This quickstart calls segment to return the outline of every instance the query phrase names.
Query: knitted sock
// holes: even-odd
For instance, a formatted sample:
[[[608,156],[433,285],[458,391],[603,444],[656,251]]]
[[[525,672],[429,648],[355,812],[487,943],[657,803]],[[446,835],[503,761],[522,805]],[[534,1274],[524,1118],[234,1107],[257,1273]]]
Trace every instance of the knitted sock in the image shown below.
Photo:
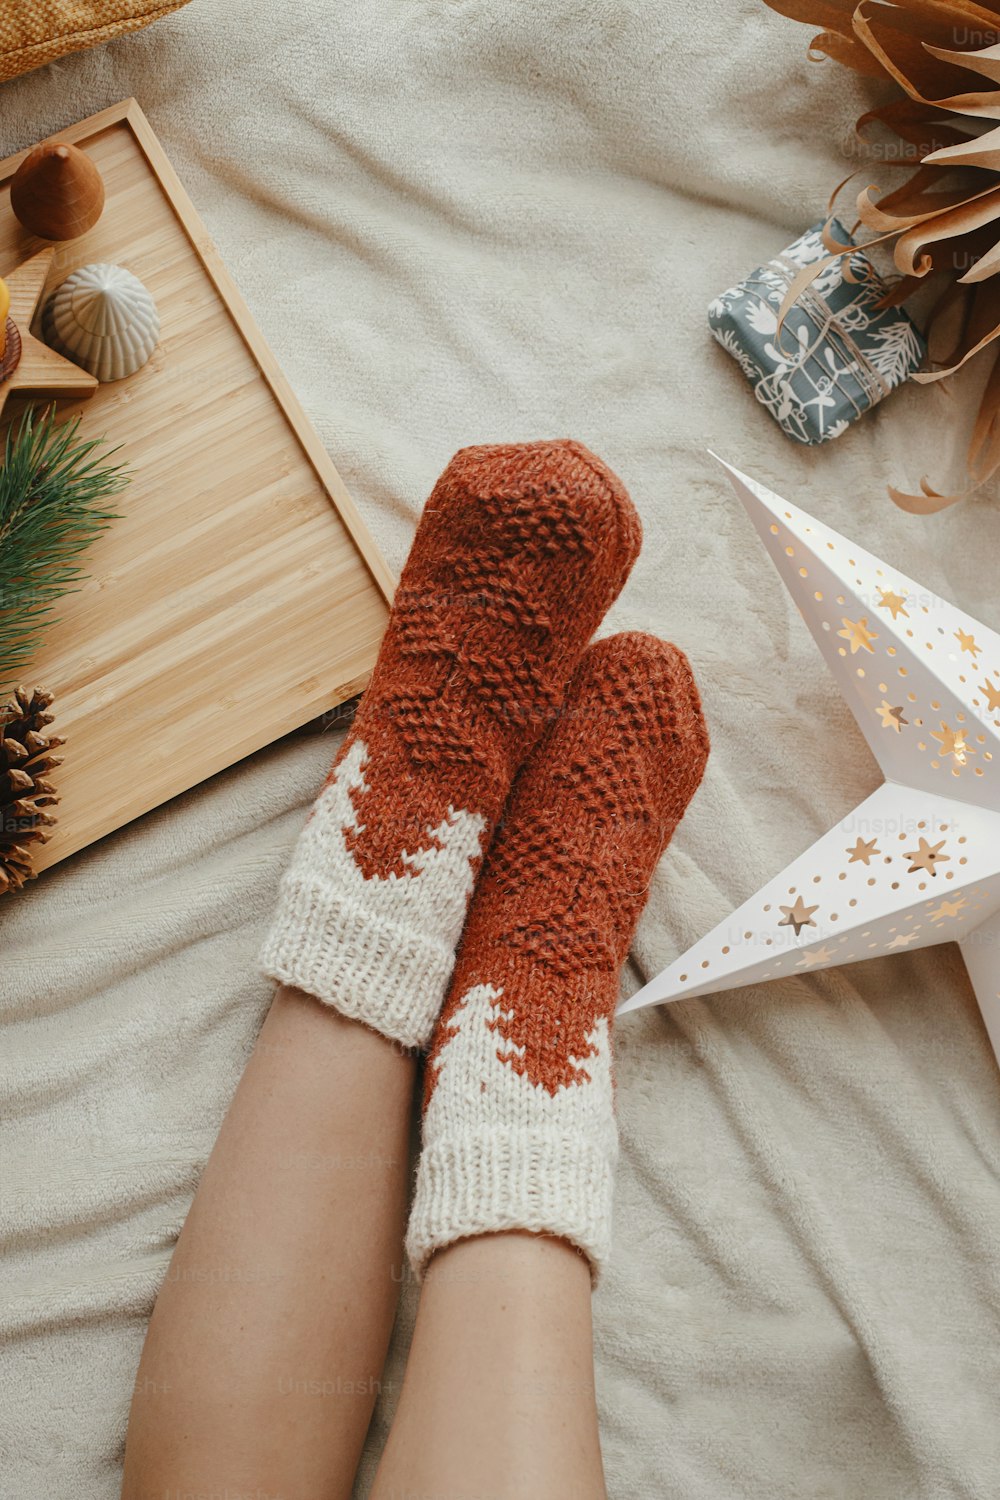
[[[450,991],[436,1030],[425,1080],[423,1146],[406,1247],[418,1276],[434,1251],[458,1238],[520,1228],[565,1237],[589,1255],[595,1278],[608,1250],[617,1133],[613,1113],[610,1029],[619,994],[619,974],[647,896],[652,873],[703,774],[709,744],[690,667],[680,651],[647,635],[628,634],[601,641],[587,650],[558,718],[520,773],[472,903]]]
[[[515,773],[558,707],[586,642],[618,593],[638,553],[641,531],[634,508],[617,478],[580,444],[561,441],[465,448],[450,462],[427,503],[401,580],[370,686],[298,841],[281,885],[277,913],[258,960],[265,975],[302,989],[406,1046],[425,1046],[444,997],[474,880]]]

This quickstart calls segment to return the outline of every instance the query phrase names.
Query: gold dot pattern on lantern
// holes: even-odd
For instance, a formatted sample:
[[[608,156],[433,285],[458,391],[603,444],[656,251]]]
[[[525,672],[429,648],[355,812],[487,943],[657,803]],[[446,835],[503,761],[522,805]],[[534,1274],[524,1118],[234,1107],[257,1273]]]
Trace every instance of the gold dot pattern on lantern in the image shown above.
[[[906,696],[909,707],[896,700],[883,681],[876,687],[862,666],[854,668],[855,690],[872,714],[873,731],[881,735],[885,754],[894,755],[889,742],[898,742],[901,764],[913,763],[915,749],[928,776],[984,779],[991,754],[988,737],[977,737],[957,718],[964,706],[991,731],[1000,730],[1000,650],[994,634],[962,617],[946,601],[933,597],[921,604],[916,586],[890,576],[873,559],[860,556],[819,524],[803,526],[800,517],[785,511],[783,528],[777,520],[770,524],[784,556],[795,559],[794,575],[821,571],[828,587],[812,589],[802,602],[807,621],[833,638],[837,661],[845,663],[852,657],[896,657],[901,646],[905,662],[895,664],[897,677],[921,679]],[[956,670],[964,660],[980,672],[973,695],[969,698],[965,676]],[[911,725],[923,726],[928,701],[937,716],[921,736],[906,734]],[[836,583],[856,585],[856,600],[837,590]],[[935,643],[944,653],[932,674],[926,668],[935,656]],[[817,569],[809,569],[809,554],[820,547],[815,556]],[[893,769],[893,779],[906,780],[904,772]],[[824,603],[834,599],[842,609]]]
[[[683,972],[692,985],[729,984],[794,974],[804,977],[830,966],[964,937],[1000,909],[1000,780],[993,769],[1000,755],[1000,636],[830,532],[822,523],[785,508],[768,515],[773,558],[814,634],[888,782],[718,929],[726,939],[684,957]],[[831,753],[868,764],[838,716],[825,717]],[[801,795],[819,775],[804,739],[793,794]]]

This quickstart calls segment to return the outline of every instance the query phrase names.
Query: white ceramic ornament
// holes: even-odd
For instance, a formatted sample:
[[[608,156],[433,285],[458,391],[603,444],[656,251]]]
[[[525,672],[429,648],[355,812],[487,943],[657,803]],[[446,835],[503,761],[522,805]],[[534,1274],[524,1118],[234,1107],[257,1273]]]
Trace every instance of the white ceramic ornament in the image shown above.
[[[847,700],[886,780],[869,798],[741,907],[619,1008],[624,1011],[953,940],[960,947],[995,1052],[1000,1062],[1000,635],[754,480],[725,465],[732,482]]]
[[[133,374],[147,362],[159,338],[159,318],[153,298],[142,282],[124,267],[104,262],[82,266],[71,273],[50,297],[44,309],[42,326],[45,342],[104,382],[119,380]]]

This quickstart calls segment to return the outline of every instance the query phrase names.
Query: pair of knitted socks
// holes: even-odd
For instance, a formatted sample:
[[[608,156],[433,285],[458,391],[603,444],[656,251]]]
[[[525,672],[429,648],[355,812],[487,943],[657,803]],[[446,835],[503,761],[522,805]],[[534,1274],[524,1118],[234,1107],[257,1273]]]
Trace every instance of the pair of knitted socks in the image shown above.
[[[422,1153],[406,1246],[418,1276],[435,1249],[471,1235],[519,1228],[563,1237],[587,1253],[596,1275],[608,1251],[617,1138],[613,1111],[610,1032],[620,973],[656,865],[703,773],[709,745],[690,668],[676,647],[633,633],[586,644],[620,590],[638,554],[641,532],[635,509],[617,478],[579,443],[554,442],[461,450],[431,494],[399,585],[376,668],[355,720],[297,842],[260,961],[266,975],[301,989],[406,1046],[428,1047]]]

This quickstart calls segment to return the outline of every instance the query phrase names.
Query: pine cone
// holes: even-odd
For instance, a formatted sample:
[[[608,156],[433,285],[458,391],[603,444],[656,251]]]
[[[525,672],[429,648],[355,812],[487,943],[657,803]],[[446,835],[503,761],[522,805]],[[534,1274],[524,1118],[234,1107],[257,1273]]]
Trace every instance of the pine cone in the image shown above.
[[[48,777],[52,769],[62,763],[62,758],[51,753],[65,742],[62,737],[46,732],[54,716],[47,711],[54,695],[38,688],[31,693],[19,685],[10,701],[0,704],[0,894],[19,888],[36,874],[31,865],[32,844],[45,842],[49,836],[48,830],[57,820],[52,810],[59,800]]]

